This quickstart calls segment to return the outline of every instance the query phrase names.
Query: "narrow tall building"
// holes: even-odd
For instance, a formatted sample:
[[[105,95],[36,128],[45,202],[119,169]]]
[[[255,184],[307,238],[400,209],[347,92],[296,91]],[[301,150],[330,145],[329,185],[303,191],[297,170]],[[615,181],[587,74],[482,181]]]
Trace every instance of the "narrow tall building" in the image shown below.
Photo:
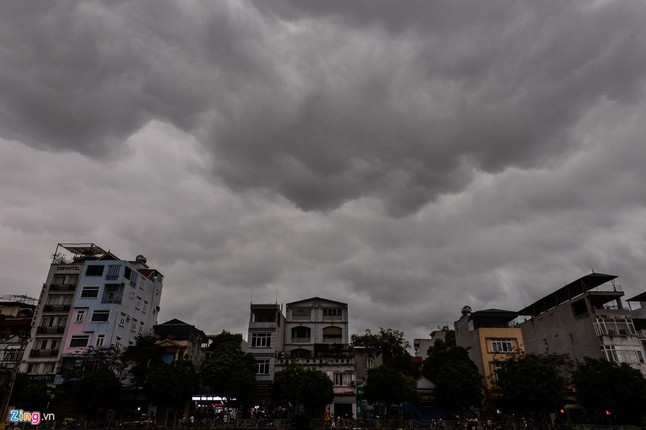
[[[33,341],[28,345],[22,367],[32,378],[53,382],[63,362],[73,363],[76,357],[85,353],[89,347],[104,347],[111,346],[124,347],[134,343],[136,337],[151,334],[157,319],[164,277],[156,270],[147,266],[144,256],[139,256],[133,261],[121,260],[113,254],[92,243],[58,244],[48,275],[42,289],[31,333]]]

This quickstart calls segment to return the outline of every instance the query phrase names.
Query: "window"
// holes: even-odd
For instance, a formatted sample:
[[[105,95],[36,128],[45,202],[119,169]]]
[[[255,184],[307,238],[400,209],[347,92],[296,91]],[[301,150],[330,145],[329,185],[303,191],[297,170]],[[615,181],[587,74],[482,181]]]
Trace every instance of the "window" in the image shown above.
[[[351,373],[345,373],[335,372],[333,375],[333,381],[335,386],[347,386],[351,385],[352,377],[351,379],[352,375]]]
[[[91,321],[94,322],[105,322],[109,320],[110,311],[108,310],[95,310],[92,315],[92,317]]]
[[[339,327],[335,327],[332,326],[323,328],[323,339],[324,343],[342,343],[342,329]]]
[[[252,336],[252,347],[259,348],[267,348],[271,346],[271,333],[253,333]]]
[[[119,348],[123,345],[122,344],[121,342],[122,338],[118,336],[116,338],[115,345],[118,349]]]
[[[32,363],[28,365],[27,372],[29,374],[38,374],[40,369],[40,363]]]
[[[82,323],[84,319],[85,314],[85,310],[79,310],[76,315],[75,323]]]
[[[144,301],[142,309],[142,312],[145,313],[147,312],[148,304],[148,302],[146,301]]]
[[[121,312],[119,324],[120,327],[124,327],[125,326],[126,318],[126,314],[122,313]]]
[[[116,264],[118,265],[108,265],[108,268],[106,276],[106,280],[111,280],[113,281],[118,279],[121,265]]]
[[[141,307],[141,297],[137,296],[135,304],[135,308],[139,310]]]
[[[96,341],[95,346],[97,347],[101,347],[104,345],[105,335],[98,335]]]
[[[342,309],[340,308],[323,308],[323,316],[326,317],[341,317],[342,315]]]
[[[490,377],[492,381],[493,382],[497,382],[498,378],[498,372],[504,368],[506,364],[504,361],[493,361],[491,362],[490,363]]]
[[[60,327],[65,327],[67,324],[67,317],[60,316],[59,318],[58,316],[57,326]]]
[[[512,339],[507,339],[495,338],[491,340],[491,347],[493,352],[512,353],[514,350]]]
[[[144,323],[145,322],[141,321],[139,326],[138,333],[141,334],[143,333]]]
[[[269,367],[270,363],[269,359],[262,359],[256,361],[256,374],[262,375],[266,375],[269,374]]]
[[[68,282],[67,280],[68,285],[75,286],[77,285],[78,281],[78,275],[69,275],[68,278]]]
[[[46,374],[50,374],[54,373],[55,363],[44,363],[43,368],[43,373]]]
[[[124,272],[124,278],[130,280],[132,272],[132,270],[127,266],[126,265]]]
[[[303,326],[299,327],[296,327],[292,329],[292,341],[296,343],[308,343],[310,340],[310,334],[311,330],[307,327],[301,327]]]
[[[85,286],[87,287],[83,287],[81,293],[80,298],[96,298],[98,297],[99,287],[97,286]]]
[[[130,278],[130,284],[129,282],[130,287],[135,288],[137,284],[138,277],[138,273],[136,272],[132,272],[132,276]]]
[[[72,336],[69,347],[72,348],[82,348],[87,347],[89,339],[89,336],[85,335],[83,336]]]
[[[131,331],[136,332],[137,328],[137,324],[136,320],[133,320],[131,324]]]
[[[63,275],[56,275],[53,277],[52,284],[53,285],[63,285],[65,282],[65,276]]]
[[[306,319],[310,317],[311,315],[311,310],[309,309],[292,309],[292,317],[295,319]]]
[[[100,265],[88,265],[86,269],[86,276],[103,276],[104,268],[106,266]]]

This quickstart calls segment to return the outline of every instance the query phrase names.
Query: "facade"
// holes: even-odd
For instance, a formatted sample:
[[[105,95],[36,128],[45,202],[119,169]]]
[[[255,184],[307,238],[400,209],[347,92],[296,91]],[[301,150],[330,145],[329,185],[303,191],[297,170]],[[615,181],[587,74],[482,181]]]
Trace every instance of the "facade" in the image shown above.
[[[37,299],[26,296],[14,295],[8,295],[4,296],[0,296],[0,371],[7,369],[13,369],[18,366],[23,357],[23,353],[31,331],[31,323],[37,302]]]
[[[527,352],[532,353],[566,353],[580,363],[585,357],[606,359],[613,362],[626,363],[646,374],[646,366],[644,362],[644,348],[635,327],[632,312],[623,306],[621,298],[625,295],[620,286],[615,283],[617,276],[598,273],[592,273],[570,283],[521,310],[519,314],[530,318],[520,324]]]
[[[271,387],[274,377],[276,366],[277,352],[282,352],[284,347],[284,336],[285,318],[282,312],[281,306],[277,304],[250,304],[250,312],[248,338],[248,342],[246,346],[246,352],[252,353],[256,359],[257,397],[262,401],[268,401],[271,397]]]
[[[173,319],[161,324],[155,325],[153,328],[154,335],[160,339],[157,343],[164,351],[164,362],[170,364],[175,361],[190,360],[196,369],[199,369],[206,356],[203,346],[208,343],[208,338],[205,333],[194,326],[177,319]]]
[[[520,328],[511,326],[510,323],[519,315],[515,312],[497,309],[490,309],[474,312],[466,305],[462,310],[462,316],[455,324],[455,332],[456,344],[467,349],[470,358],[476,365],[485,382],[485,396],[491,403],[501,395],[496,389],[495,384],[496,372],[512,354],[525,351],[525,342]]]
[[[257,362],[257,380],[260,386],[261,398],[268,400],[271,393],[270,389],[275,373],[295,362],[307,367],[316,369],[328,375],[333,382],[335,398],[328,412],[340,416],[357,416],[355,387],[356,379],[355,354],[349,342],[348,323],[348,306],[344,303],[318,297],[287,303],[284,316],[278,304],[251,304],[247,351],[255,355]],[[366,366],[372,366],[373,357],[366,356]]]
[[[34,319],[31,335],[34,340],[28,345],[22,367],[32,378],[53,382],[64,356],[69,363],[87,351],[89,347],[99,347],[108,346],[125,347],[135,342],[136,337],[153,333],[152,327],[156,324],[164,277],[156,270],[149,268],[144,257],[139,255],[135,261],[122,260],[94,244],[59,244],[43,287]]]
[[[277,370],[295,361],[307,367],[315,368],[327,374],[333,380],[335,398],[329,412],[337,416],[356,416],[356,404],[355,385],[356,381],[354,353],[349,343],[348,322],[348,306],[344,303],[317,297],[311,298],[286,304],[285,341],[283,352],[277,361]]]

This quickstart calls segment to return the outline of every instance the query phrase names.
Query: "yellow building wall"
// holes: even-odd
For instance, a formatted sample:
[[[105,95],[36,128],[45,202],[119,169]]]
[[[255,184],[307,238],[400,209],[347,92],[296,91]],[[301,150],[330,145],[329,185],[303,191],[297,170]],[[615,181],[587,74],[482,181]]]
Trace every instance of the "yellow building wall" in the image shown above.
[[[492,346],[492,339],[507,339],[511,340],[513,351],[515,353],[520,352],[524,352],[524,347],[521,329],[516,327],[503,327],[499,328],[480,328],[479,331],[481,354],[484,371],[485,383],[487,389],[492,390],[494,383],[492,376],[494,370],[493,365],[493,361],[504,361],[510,357],[513,353],[499,352],[494,352]]]

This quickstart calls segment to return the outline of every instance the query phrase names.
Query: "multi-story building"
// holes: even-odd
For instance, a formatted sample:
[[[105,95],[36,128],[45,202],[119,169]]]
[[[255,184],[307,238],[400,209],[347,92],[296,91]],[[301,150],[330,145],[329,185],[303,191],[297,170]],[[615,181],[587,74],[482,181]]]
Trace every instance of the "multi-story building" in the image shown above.
[[[349,343],[348,322],[348,307],[345,303],[317,297],[293,302],[286,304],[285,335],[284,349],[277,362],[277,370],[295,361],[305,366],[317,369],[327,374],[332,380],[334,384],[334,402],[331,406],[329,412],[337,416],[356,416],[356,402],[355,385],[356,381],[354,351]]]
[[[271,396],[271,387],[274,377],[276,366],[276,352],[283,350],[284,344],[284,336],[285,318],[282,312],[281,306],[277,304],[250,304],[250,311],[248,341],[246,348],[247,352],[252,353],[256,359],[257,398],[262,402],[268,402]]]
[[[42,289],[36,314],[33,321],[32,334],[33,342],[27,347],[26,359],[23,363],[24,371],[36,378],[52,382],[59,369],[63,356],[71,360],[85,353],[89,347],[115,346],[121,347],[133,344],[137,336],[152,334],[152,328],[156,324],[163,282],[163,276],[157,270],[149,268],[143,256],[137,256],[135,261],[122,260],[94,244],[58,244],[45,284]]]
[[[31,323],[37,302],[37,299],[22,295],[6,295],[0,297],[0,369],[13,369],[18,366],[23,357],[23,352],[29,338],[31,327]]]
[[[256,356],[257,364],[257,381],[268,397],[275,373],[283,369],[291,363],[295,362],[309,368],[317,369],[328,375],[334,384],[334,401],[328,412],[337,415],[356,416],[355,373],[355,354],[349,343],[348,324],[348,307],[345,303],[317,297],[286,304],[286,315],[282,314],[280,305],[274,304],[251,304],[248,351]]]
[[[591,273],[566,285],[526,307],[517,313],[530,318],[520,324],[527,353],[565,353],[575,360],[581,362],[585,357],[602,358],[615,362],[626,363],[646,374],[646,366],[644,362],[644,349],[635,327],[631,311],[623,306],[621,299],[624,295],[621,287],[614,282],[618,276],[598,273]]]
[[[509,326],[511,322],[519,315],[515,312],[497,309],[490,309],[473,312],[469,306],[463,306],[461,318],[454,323],[456,344],[467,349],[470,358],[476,365],[480,373],[484,377],[485,389],[485,395],[489,408],[493,409],[497,408],[496,400],[502,396],[496,386],[496,372],[512,354],[523,352],[525,348],[521,328]]]
[[[168,364],[178,361],[187,360],[191,361],[195,368],[199,369],[206,356],[206,353],[203,347],[208,343],[208,338],[204,332],[193,325],[188,324],[178,319],[172,319],[164,323],[153,326],[154,335],[158,338],[157,345],[161,347],[164,351],[163,360]]]

